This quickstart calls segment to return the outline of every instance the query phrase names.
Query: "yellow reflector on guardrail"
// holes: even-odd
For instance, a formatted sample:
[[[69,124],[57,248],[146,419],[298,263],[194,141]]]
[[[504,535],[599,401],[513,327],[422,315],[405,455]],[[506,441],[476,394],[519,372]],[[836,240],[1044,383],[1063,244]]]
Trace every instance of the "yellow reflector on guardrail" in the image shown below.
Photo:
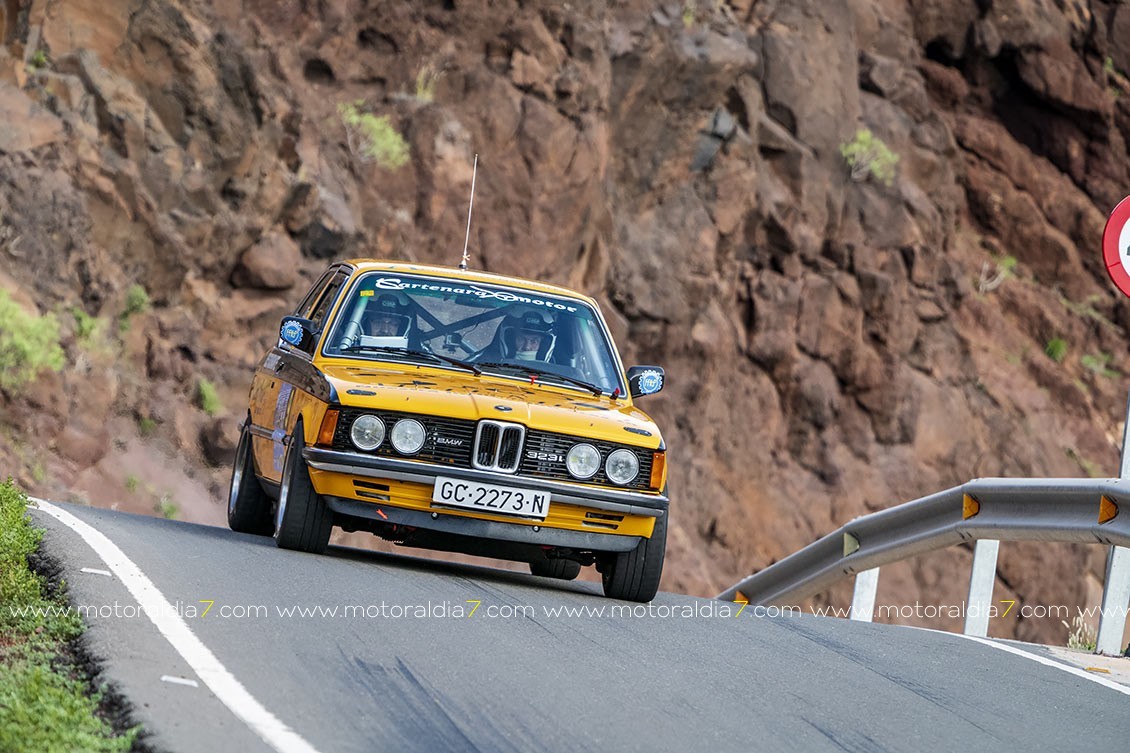
[[[844,536],[843,545],[844,557],[848,556],[860,549],[860,543],[858,538],[849,533],[845,533]]]
[[[980,502],[966,493],[963,497],[963,519],[968,519],[977,515],[980,511]]]
[[[1119,509],[1117,505],[1112,499],[1105,495],[1102,495],[1100,503],[1100,508],[1098,521],[1101,525],[1112,520],[1118,515]]]

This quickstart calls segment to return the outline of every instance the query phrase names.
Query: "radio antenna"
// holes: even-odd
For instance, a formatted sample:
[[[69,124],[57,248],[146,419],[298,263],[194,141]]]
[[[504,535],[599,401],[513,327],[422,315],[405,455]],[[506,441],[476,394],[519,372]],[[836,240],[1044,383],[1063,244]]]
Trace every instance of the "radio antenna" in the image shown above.
[[[475,186],[475,182],[477,174],[477,161],[478,155],[474,154],[474,160],[471,191],[468,215],[466,235],[462,258],[459,267],[460,270],[467,270],[468,264],[468,252],[469,238]]]

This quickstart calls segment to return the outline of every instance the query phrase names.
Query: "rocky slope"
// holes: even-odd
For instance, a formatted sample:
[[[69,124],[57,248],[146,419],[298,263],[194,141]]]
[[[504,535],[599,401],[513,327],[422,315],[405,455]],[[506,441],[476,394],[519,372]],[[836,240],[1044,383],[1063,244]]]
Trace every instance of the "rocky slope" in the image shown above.
[[[368,2],[364,0],[4,0],[0,29],[0,285],[28,310],[56,313],[66,358],[63,371],[0,393],[0,466],[37,492],[220,524],[235,427],[254,363],[275,336],[277,321],[329,259],[361,256],[454,264],[462,244],[472,156],[481,155],[471,250],[475,267],[573,285],[600,299],[629,361],[665,364],[669,387],[646,405],[666,429],[675,504],[665,588],[709,595],[854,517],[978,476],[1114,474],[1130,363],[1130,307],[1104,277],[1099,240],[1107,213],[1130,188],[1130,9],[1118,2],[1057,0],[733,0],[729,2]],[[1097,548],[1005,546],[998,593],[1033,605],[1093,602],[1104,558]],[[957,549],[885,570],[880,603],[960,601],[970,554]],[[411,160],[398,170],[369,157],[343,112],[384,116],[408,143]],[[1062,642],[1059,620],[994,620],[992,634]],[[841,151],[867,128],[889,148],[850,166]],[[221,406],[214,418],[201,409],[200,380],[217,385]]]

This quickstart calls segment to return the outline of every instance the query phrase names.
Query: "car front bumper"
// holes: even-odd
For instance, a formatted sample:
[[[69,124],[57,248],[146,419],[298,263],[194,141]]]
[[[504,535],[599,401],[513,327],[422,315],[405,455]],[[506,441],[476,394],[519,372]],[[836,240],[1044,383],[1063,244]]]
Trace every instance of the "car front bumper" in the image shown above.
[[[630,551],[652,532],[654,522],[666,515],[669,502],[665,495],[652,495],[622,490],[593,488],[554,481],[337,451],[314,447],[302,450],[319,493],[335,513],[357,519],[366,519],[382,525],[427,530],[442,535],[509,543],[515,546],[614,552]],[[437,476],[546,491],[550,496],[550,511],[545,520],[490,515],[432,504],[431,495]]]
[[[550,493],[552,502],[594,508],[622,515],[657,517],[666,512],[670,501],[665,495],[583,486],[569,483],[487,471],[429,464],[395,458],[379,457],[308,446],[303,451],[303,457],[312,469],[361,477],[427,484],[433,484],[438,476],[492,484],[511,485]]]

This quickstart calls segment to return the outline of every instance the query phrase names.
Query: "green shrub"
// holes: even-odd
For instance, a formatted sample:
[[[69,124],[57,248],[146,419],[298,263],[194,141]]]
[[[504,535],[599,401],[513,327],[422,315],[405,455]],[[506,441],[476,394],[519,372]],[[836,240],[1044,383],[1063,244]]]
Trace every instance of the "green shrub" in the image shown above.
[[[363,101],[338,104],[338,112],[346,131],[350,149],[354,156],[364,162],[375,161],[378,165],[391,169],[398,169],[408,162],[410,154],[409,146],[401,135],[391,124],[387,116],[376,116],[361,109]]]
[[[149,309],[150,303],[150,299],[147,292],[143,286],[135,283],[128,288],[125,299],[123,310],[119,318],[119,330],[124,333],[128,330],[130,318]]]
[[[682,23],[686,29],[690,29],[694,24],[696,19],[697,9],[695,0],[687,0],[684,4],[682,10]]]
[[[222,403],[220,399],[215,385],[207,379],[202,379],[198,382],[197,389],[197,394],[198,404],[201,409],[210,416],[215,417],[222,409]]]
[[[31,56],[28,61],[28,68],[33,71],[42,69],[48,66],[50,61],[47,52],[42,49],[37,49]]]
[[[852,180],[861,181],[873,177],[887,186],[892,185],[895,175],[895,168],[900,159],[882,140],[872,134],[869,129],[859,129],[852,140],[841,145],[841,154],[851,169]]]
[[[89,340],[95,333],[98,328],[99,320],[95,317],[88,314],[82,309],[78,307],[72,307],[71,312],[75,322],[75,331],[76,337],[80,340]]]
[[[11,299],[6,290],[0,290],[0,388],[16,391],[27,385],[45,368],[58,372],[64,366],[64,354],[59,344],[59,324],[54,315],[49,313],[42,316],[27,313],[21,306]]]
[[[1066,341],[1061,338],[1053,338],[1046,343],[1045,350],[1045,354],[1057,363],[1062,363],[1067,353],[1068,345]]]
[[[164,493],[157,502],[154,509],[159,514],[166,519],[176,519],[179,512],[179,507],[175,504],[170,493]]]
[[[1110,368],[1110,364],[1113,357],[1110,353],[1100,353],[1096,355],[1092,354],[1086,354],[1081,357],[1080,362],[1083,367],[1101,376],[1109,378],[1118,378],[1119,372]]]
[[[125,489],[131,494],[137,491],[140,482],[138,477],[133,474],[128,474],[125,480]]]
[[[156,428],[156,421],[149,417],[145,416],[138,417],[138,429],[141,436],[149,436]]]
[[[27,558],[37,550],[42,532],[31,527],[26,516],[27,498],[10,478],[0,486],[0,607],[0,636],[13,627],[13,622],[27,620],[27,616],[16,617],[9,607],[31,605],[37,603],[40,597],[40,580],[27,568]],[[69,631],[64,637],[73,637]]]
[[[128,317],[146,311],[150,305],[150,299],[147,292],[143,286],[135,283],[127,290],[124,309],[123,316]]]
[[[426,65],[418,72],[415,83],[416,91],[415,95],[417,100],[423,102],[434,102],[435,87],[441,74],[440,72],[430,65]]]

